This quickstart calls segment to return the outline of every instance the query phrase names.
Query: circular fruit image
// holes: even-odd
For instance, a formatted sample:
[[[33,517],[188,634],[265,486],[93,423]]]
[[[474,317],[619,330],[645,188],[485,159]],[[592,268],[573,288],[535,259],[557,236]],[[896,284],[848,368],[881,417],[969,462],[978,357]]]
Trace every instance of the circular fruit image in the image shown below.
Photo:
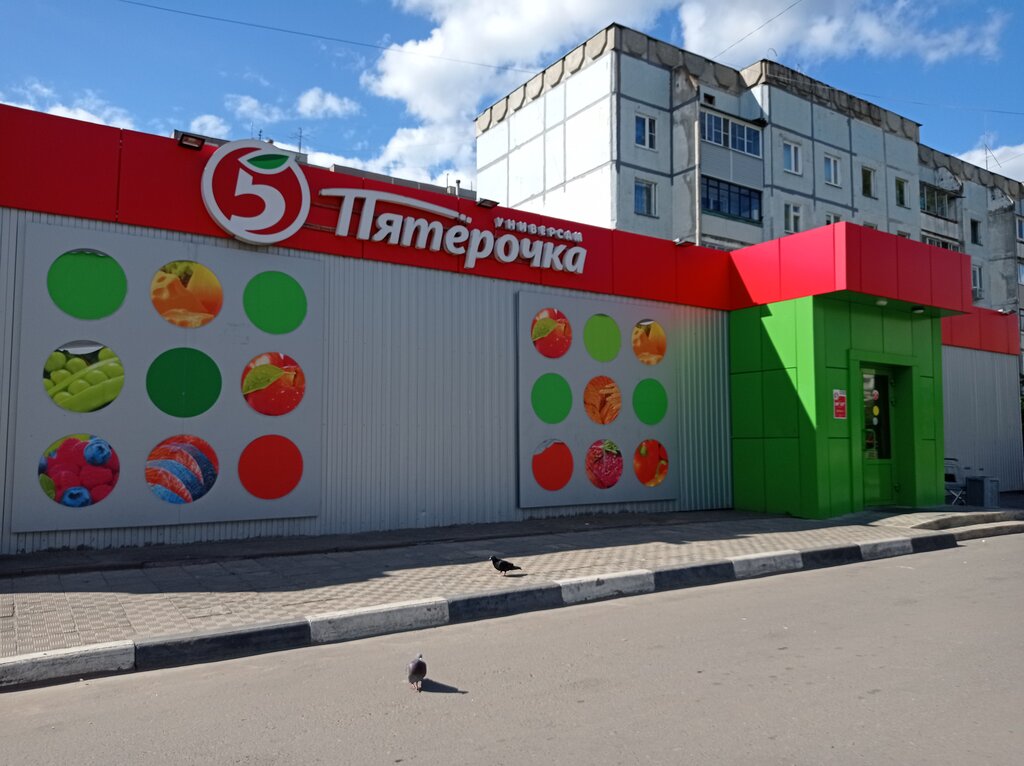
[[[255,497],[269,500],[281,498],[290,493],[301,481],[303,470],[303,460],[301,452],[293,442],[281,435],[272,434],[259,437],[251,442],[243,449],[238,462],[238,475],[243,487]]]
[[[193,417],[203,413],[215,404],[221,394],[222,382],[220,370],[216,362],[203,352],[193,348],[181,347],[165,350],[151,363],[146,375],[146,389],[151,401],[162,411],[175,417]]]
[[[568,351],[572,341],[572,330],[568,318],[559,310],[552,308],[546,308],[539,311],[534,318],[531,325],[531,339],[535,347],[540,354],[548,358],[558,358],[562,356]]]
[[[568,483],[573,471],[573,460],[571,452],[566,444],[557,440],[550,439],[541,443],[534,452],[532,459],[532,469],[535,480],[543,488],[550,491],[556,491],[561,489]]]
[[[634,453],[634,471],[639,481],[646,486],[655,487],[662,483],[668,473],[668,457],[664,446],[656,440],[649,439],[640,443]]]
[[[641,363],[648,365],[656,365],[662,361],[666,353],[667,341],[666,335],[661,325],[654,320],[644,319],[635,325],[632,332],[632,346],[634,354]]]
[[[541,421],[550,424],[556,424],[562,422],[569,415],[572,405],[572,393],[568,382],[561,376],[555,373],[545,373],[535,381],[531,391],[531,402],[534,412]]]
[[[289,356],[276,352],[262,354],[252,359],[243,370],[241,381],[242,394],[251,407],[262,414],[276,416],[287,414],[297,407],[303,397],[305,390],[305,379],[303,371],[296,361]]]
[[[622,400],[621,391],[613,379],[607,376],[598,376],[591,379],[588,383],[583,393],[584,408],[588,416],[594,422],[602,425],[609,424],[617,418],[621,409]]]
[[[78,340],[60,346],[49,355],[43,365],[43,385],[48,395],[54,403],[66,410],[81,413],[94,412],[105,407],[117,398],[124,384],[124,372],[120,359],[110,348],[91,340]]]
[[[666,415],[668,406],[668,395],[663,385],[659,381],[651,378],[638,381],[633,393],[632,402],[635,414],[640,421],[648,425],[654,425],[660,422]]]
[[[587,351],[594,360],[601,362],[609,362],[616,358],[620,350],[621,342],[619,326],[615,320],[607,314],[599,313],[589,317],[584,327],[584,344]]]
[[[149,454],[145,469],[145,477],[150,490],[160,499],[173,504],[191,503],[205,495],[212,488],[218,477],[219,465],[216,453],[208,442],[194,435],[181,434],[163,440]]]
[[[204,326],[213,320],[220,311],[223,304],[223,292],[219,280],[209,268],[193,261],[182,260],[169,262],[156,272],[151,283],[151,301],[158,313],[167,321],[179,327],[194,328]]]
[[[47,289],[52,300],[61,310],[73,317],[89,320],[108,317],[119,309],[127,293],[127,278],[122,268],[114,258],[98,251],[82,249],[67,252],[58,257],[50,266],[47,276]]]
[[[119,479],[119,458],[106,440],[89,434],[76,434],[63,437],[49,446],[40,459],[38,470],[39,482],[43,491],[49,498],[62,505],[70,507],[83,507],[97,504],[109,495]]]
[[[290,275],[275,271],[268,271],[255,275],[246,286],[243,292],[243,306],[247,316],[256,327],[265,332],[273,334],[283,334],[292,332],[302,324],[306,316],[308,306],[305,292],[300,284]]]
[[[615,443],[609,440],[599,440],[591,444],[587,451],[585,458],[585,466],[587,477],[596,488],[605,489],[613,487],[620,480],[623,470],[623,459],[621,451]]]

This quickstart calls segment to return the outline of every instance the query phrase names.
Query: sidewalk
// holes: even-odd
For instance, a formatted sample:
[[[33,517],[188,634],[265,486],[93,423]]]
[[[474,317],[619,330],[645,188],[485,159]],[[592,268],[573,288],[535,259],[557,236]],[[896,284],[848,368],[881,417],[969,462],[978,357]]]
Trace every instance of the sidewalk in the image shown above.
[[[105,551],[67,551],[0,557],[0,688],[68,677],[169,666],[519,612],[605,598],[951,547],[960,539],[1024,531],[1024,510],[987,511],[949,506],[905,513],[868,511],[822,522],[728,511],[653,514],[618,514],[344,536],[277,539]],[[523,567],[511,577],[501,577],[486,559],[494,553]],[[1024,507],[1024,495],[1005,495],[1005,505]]]

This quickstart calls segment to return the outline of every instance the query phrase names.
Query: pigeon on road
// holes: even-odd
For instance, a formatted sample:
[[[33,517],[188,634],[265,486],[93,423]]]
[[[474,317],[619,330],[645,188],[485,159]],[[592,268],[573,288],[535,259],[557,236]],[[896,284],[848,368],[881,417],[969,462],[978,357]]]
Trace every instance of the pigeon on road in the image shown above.
[[[418,654],[416,658],[409,663],[408,668],[408,680],[411,686],[419,693],[422,689],[422,682],[426,676],[427,670],[427,666],[423,658],[422,654]]]
[[[508,561],[501,559],[496,556],[491,555],[490,560],[495,569],[501,573],[503,577],[510,571],[517,570],[521,570],[521,567],[515,565]]]

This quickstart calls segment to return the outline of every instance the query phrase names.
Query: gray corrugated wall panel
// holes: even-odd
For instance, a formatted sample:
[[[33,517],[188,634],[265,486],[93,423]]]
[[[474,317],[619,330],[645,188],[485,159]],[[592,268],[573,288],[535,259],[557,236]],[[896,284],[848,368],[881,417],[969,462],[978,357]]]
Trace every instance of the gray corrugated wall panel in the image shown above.
[[[943,346],[943,385],[945,436],[945,456],[958,458],[967,475],[977,474],[997,477],[1002,491],[1024,490],[1024,449],[1022,445],[1018,359],[1014,356],[948,346]]]
[[[571,291],[330,256],[312,256],[325,260],[327,286],[324,313],[324,405],[322,503],[320,517],[175,526],[32,533],[12,536],[5,521],[3,552],[84,546],[99,548],[302,534],[330,534],[405,527],[436,526],[611,511],[650,511],[728,507],[731,503],[728,416],[727,325],[725,312],[669,305],[680,330],[673,342],[678,384],[680,457],[672,473],[680,493],[677,501],[519,510],[517,502],[515,295],[522,290],[558,295],[580,295]],[[33,221],[241,249],[253,248],[226,240],[29,213],[9,213],[13,220]],[[299,255],[287,250],[269,249],[287,258]],[[609,302],[629,300],[605,296]]]
[[[402,268],[382,263],[336,258],[328,266],[327,378],[338,395],[329,394],[326,406],[328,445],[325,466],[324,525],[342,532],[404,527],[436,526],[509,519],[515,491],[515,444],[507,438],[515,432],[515,374],[513,326],[514,293],[507,284],[421,269]]]
[[[14,401],[11,394],[15,390],[12,361],[15,357],[15,301],[17,236],[17,214],[12,210],[0,209],[0,537],[8,539],[11,524],[10,513],[13,491],[12,482],[8,480],[13,467],[13,450],[7,450],[13,434]]]

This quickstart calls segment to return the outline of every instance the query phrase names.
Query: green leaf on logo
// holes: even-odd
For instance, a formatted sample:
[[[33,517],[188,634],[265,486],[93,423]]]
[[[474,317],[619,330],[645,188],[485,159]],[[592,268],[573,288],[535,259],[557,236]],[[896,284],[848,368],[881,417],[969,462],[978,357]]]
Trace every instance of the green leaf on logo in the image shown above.
[[[284,374],[283,370],[274,365],[267,364],[254,367],[245,377],[242,387],[243,396],[256,391],[261,390],[269,386]]]
[[[554,319],[545,317],[538,320],[534,325],[532,331],[532,341],[535,342],[545,337],[554,330],[558,323]]]
[[[269,170],[280,167],[288,161],[288,156],[279,154],[260,154],[245,161],[252,166],[260,169]]]

